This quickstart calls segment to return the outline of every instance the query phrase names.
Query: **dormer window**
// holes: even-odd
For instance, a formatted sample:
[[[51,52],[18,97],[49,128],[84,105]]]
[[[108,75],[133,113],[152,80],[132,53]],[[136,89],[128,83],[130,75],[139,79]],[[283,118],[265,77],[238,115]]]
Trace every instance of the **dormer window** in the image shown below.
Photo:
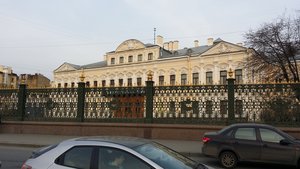
[[[153,53],[149,53],[148,56],[148,60],[153,60]]]
[[[120,63],[124,63],[124,57],[120,57],[119,60]]]
[[[140,54],[138,56],[138,61],[142,61],[143,60],[143,56],[144,55]]]
[[[132,55],[128,57],[128,62],[133,62],[133,56]]]
[[[112,65],[115,64],[115,58],[111,58],[111,63]]]

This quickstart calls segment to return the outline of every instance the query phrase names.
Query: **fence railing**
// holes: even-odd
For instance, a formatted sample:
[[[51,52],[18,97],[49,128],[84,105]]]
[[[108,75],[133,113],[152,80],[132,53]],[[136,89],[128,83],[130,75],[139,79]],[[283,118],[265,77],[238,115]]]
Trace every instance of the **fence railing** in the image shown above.
[[[236,122],[261,122],[274,124],[300,126],[300,106],[299,102],[300,90],[300,83],[286,84],[234,84],[234,79],[228,79],[228,85],[163,86],[154,86],[154,81],[146,81],[146,86],[136,87],[110,87],[86,88],[83,82],[78,83],[78,88],[57,88],[27,89],[25,84],[21,84],[18,89],[0,90],[0,113],[2,120],[46,121],[67,121],[90,122],[119,122],[142,123],[173,123],[196,124],[224,124]]]

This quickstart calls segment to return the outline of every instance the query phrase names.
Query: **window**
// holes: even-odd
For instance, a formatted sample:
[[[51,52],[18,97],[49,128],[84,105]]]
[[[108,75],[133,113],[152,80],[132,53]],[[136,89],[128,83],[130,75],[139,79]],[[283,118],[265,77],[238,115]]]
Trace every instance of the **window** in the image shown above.
[[[128,82],[127,86],[132,86],[132,78],[128,78],[127,81]]]
[[[106,85],[106,81],[104,80],[102,80],[102,87],[105,87]]]
[[[99,159],[98,168],[101,169],[105,169],[109,168],[109,169],[113,168],[124,169],[149,169],[153,168],[139,158],[129,153],[119,149],[107,147],[100,147],[99,152]]]
[[[96,81],[94,81],[94,85],[92,86],[97,87],[98,86],[98,82]]]
[[[67,88],[68,87],[68,83],[64,83],[64,88]]]
[[[193,73],[192,77],[193,75],[193,85],[198,85],[199,83],[199,73]]]
[[[224,71],[220,71],[220,84],[223,85],[227,84],[227,72],[225,69]]]
[[[206,72],[206,84],[208,85],[212,85],[213,83],[213,72],[209,71],[211,72]]]
[[[124,57],[120,57],[120,61],[118,62],[123,63],[124,63]]]
[[[164,76],[159,76],[159,85],[162,86],[164,85]]]
[[[111,80],[110,81],[110,87],[114,87],[115,85],[115,83],[113,79]]]
[[[75,87],[75,83],[73,81],[71,84],[72,89],[73,88]]]
[[[58,88],[61,88],[61,83],[58,83]]]
[[[129,56],[128,58],[128,62],[133,62],[133,56]]]
[[[262,141],[267,142],[279,143],[280,141],[280,140],[284,139],[281,135],[276,132],[269,129],[259,128],[261,129],[259,129]]]
[[[137,86],[141,86],[142,84],[142,78],[137,78]]]
[[[149,53],[148,56],[148,60],[153,60],[153,53]]]
[[[170,75],[170,85],[175,85],[175,79],[176,81],[175,76],[175,75]]]
[[[123,79],[119,79],[119,86],[123,86]]]
[[[112,65],[115,64],[115,58],[111,58],[111,63]]]
[[[138,61],[142,61],[143,60],[143,56],[144,55],[140,54],[138,56]]]
[[[93,147],[78,146],[69,150],[56,159],[55,162],[56,164],[74,168],[87,169],[91,168],[90,167],[92,156]]]
[[[181,85],[187,85],[187,74],[181,74]]]
[[[251,140],[256,140],[256,135],[255,128],[239,128],[236,130],[235,137],[236,139]]]
[[[90,82],[88,80],[86,83],[86,87],[90,87]]]
[[[235,71],[235,83],[239,84],[243,83],[242,74],[242,69],[238,69],[236,70]]]

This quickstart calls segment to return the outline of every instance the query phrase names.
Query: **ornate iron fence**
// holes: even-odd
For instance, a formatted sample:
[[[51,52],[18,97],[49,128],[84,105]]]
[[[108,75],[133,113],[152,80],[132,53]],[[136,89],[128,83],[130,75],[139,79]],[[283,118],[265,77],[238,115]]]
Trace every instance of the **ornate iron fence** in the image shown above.
[[[70,88],[46,88],[44,89],[27,89],[26,92],[25,116],[25,120],[48,120],[71,121],[75,121],[77,116],[77,90]]]
[[[235,122],[260,122],[274,124],[300,126],[300,108],[299,104],[300,90],[300,84],[242,84],[234,85],[233,80],[226,85],[208,85],[186,86],[153,86],[153,81],[146,81],[147,86],[139,87],[113,87],[85,88],[85,83],[79,83],[79,88],[33,89],[26,89],[26,85],[20,85],[20,89],[10,90],[0,90],[0,112],[3,120],[36,120],[59,121],[116,122],[134,122],[166,123],[203,124],[201,123],[223,124]]]
[[[18,90],[16,89],[6,89],[4,90],[0,90],[0,115],[4,121],[5,120],[16,119],[20,118],[20,116],[18,113]]]

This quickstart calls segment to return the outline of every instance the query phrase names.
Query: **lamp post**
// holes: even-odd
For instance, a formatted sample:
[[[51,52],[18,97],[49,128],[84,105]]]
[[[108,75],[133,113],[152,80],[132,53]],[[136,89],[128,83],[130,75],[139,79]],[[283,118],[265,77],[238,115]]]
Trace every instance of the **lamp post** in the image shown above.
[[[148,71],[147,76],[146,86],[145,90],[146,98],[146,115],[145,122],[148,123],[152,123],[153,121],[153,102],[154,88],[153,73],[152,71]]]
[[[234,93],[235,95],[234,88],[234,80],[235,82],[234,74],[231,68],[230,68],[228,72],[227,82],[228,82],[227,88],[228,94],[228,123],[230,124],[234,123],[235,117],[235,102]]]
[[[80,81],[78,83],[77,93],[78,95],[77,112],[77,118],[80,122],[84,122],[84,117],[85,101],[85,84],[84,80],[85,78],[84,73],[84,69],[82,69],[81,75],[79,77]]]

